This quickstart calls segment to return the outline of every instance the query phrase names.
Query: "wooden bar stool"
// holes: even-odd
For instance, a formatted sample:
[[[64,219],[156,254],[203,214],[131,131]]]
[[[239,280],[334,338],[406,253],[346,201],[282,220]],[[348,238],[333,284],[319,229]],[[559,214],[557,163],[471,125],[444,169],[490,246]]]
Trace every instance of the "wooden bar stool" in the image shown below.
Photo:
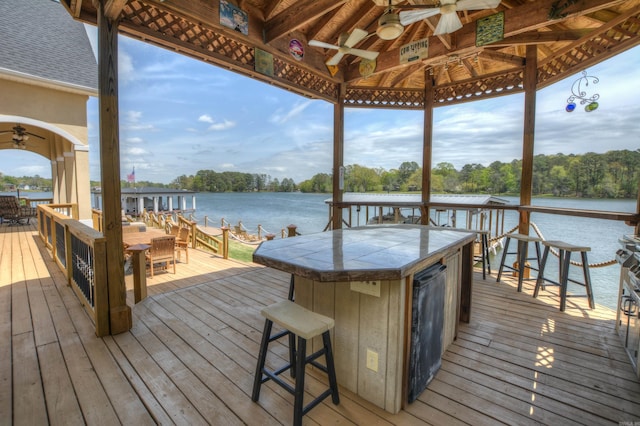
[[[547,282],[560,287],[560,311],[564,311],[566,307],[566,301],[567,297],[587,297],[590,309],[595,308],[587,257],[587,253],[592,248],[585,246],[577,246],[561,241],[542,241],[545,248],[542,259],[542,261],[533,296],[537,298],[540,288],[545,289],[545,282]],[[559,253],[559,281],[554,281],[543,276],[548,257],[549,252],[551,247],[558,249]],[[580,282],[573,279],[569,278],[569,270],[571,263],[571,254],[574,252],[580,252],[581,254],[584,282]],[[568,294],[567,289],[569,282],[584,286],[587,294],[583,295]]]
[[[311,311],[300,306],[291,301],[287,300],[268,306],[260,312],[266,319],[258,359],[253,389],[252,398],[254,402],[258,401],[262,382],[272,380],[294,396],[294,426],[302,425],[302,416],[331,394],[334,405],[340,404],[330,337],[330,331],[334,326],[334,319]],[[290,359],[288,363],[273,372],[265,367],[265,362],[269,343],[287,334],[298,338],[297,347],[293,349],[290,343]],[[329,388],[316,398],[305,406],[303,401],[304,393],[305,368],[308,363],[328,374]],[[322,335],[323,347],[311,355],[306,355],[307,340]],[[295,388],[281,379],[279,375],[290,368],[295,382]],[[271,333],[273,322],[285,329],[285,333],[280,333],[272,337]],[[325,354],[326,366],[319,363],[315,360]]]
[[[488,241],[489,230],[473,230],[480,238],[480,244],[481,248],[480,255],[474,255],[474,262],[482,261],[482,266],[483,280],[486,279],[486,275],[491,275],[489,252]]]
[[[525,269],[527,269],[539,271],[541,266],[541,256],[540,246],[541,238],[516,233],[514,234],[507,234],[505,238],[505,244],[497,278],[497,282],[500,282],[501,277],[504,267],[518,273],[518,282],[517,291],[521,293]],[[518,267],[516,268],[505,264],[507,255],[512,255],[515,254],[517,259]],[[536,251],[536,257],[527,257],[528,243],[534,243]],[[516,252],[508,252],[509,243],[511,239],[515,239],[518,243]],[[536,260],[538,268],[531,267],[526,265],[527,260]]]

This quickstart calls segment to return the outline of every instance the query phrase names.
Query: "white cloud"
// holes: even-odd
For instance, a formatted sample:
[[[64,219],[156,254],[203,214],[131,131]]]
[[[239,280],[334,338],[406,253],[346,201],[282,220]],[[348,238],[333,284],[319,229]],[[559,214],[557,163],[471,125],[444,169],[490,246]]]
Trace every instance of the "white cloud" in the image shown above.
[[[297,103],[287,111],[285,111],[281,108],[276,111],[272,115],[269,119],[269,121],[275,124],[283,124],[297,117],[303,113],[305,109],[310,106],[313,101],[309,100]]]
[[[214,121],[212,117],[206,114],[202,114],[198,119],[198,121],[203,122],[210,123],[214,123]]]
[[[130,82],[136,78],[136,72],[134,66],[133,61],[130,55],[126,52],[122,50],[119,50],[118,57],[118,75],[119,79],[122,83],[126,83]]]
[[[208,129],[209,130],[217,131],[230,129],[236,126],[236,123],[225,119],[224,121],[225,122],[212,124]]]
[[[137,147],[133,147],[126,149],[125,152],[128,155],[136,155],[141,156],[149,154],[149,151],[145,149]]]
[[[127,111],[125,114],[125,118],[128,122],[133,123],[138,123],[143,113],[142,111]]]

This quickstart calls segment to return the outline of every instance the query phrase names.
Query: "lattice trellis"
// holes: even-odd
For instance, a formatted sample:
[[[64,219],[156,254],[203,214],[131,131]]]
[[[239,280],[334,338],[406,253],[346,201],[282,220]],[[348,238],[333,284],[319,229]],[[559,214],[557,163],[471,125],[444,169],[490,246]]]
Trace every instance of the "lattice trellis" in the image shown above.
[[[436,106],[452,104],[504,95],[510,93],[517,93],[523,89],[523,74],[522,70],[518,70],[508,73],[496,74],[477,79],[454,83],[443,86],[434,87],[434,101]]]
[[[149,29],[157,33],[156,37],[169,41],[183,47],[182,52],[221,66],[253,72],[255,61],[254,47],[239,40],[235,40],[221,33],[209,28],[188,21],[170,12],[136,1],[131,1],[125,7],[121,16],[121,25],[135,26]],[[304,95],[313,94],[317,97],[336,101],[338,94],[338,85],[330,80],[291,63],[274,56],[274,78],[284,83],[293,91],[297,86],[300,93]]]
[[[582,70],[588,65],[597,61],[598,56],[605,55],[609,55],[612,50],[619,50],[621,45],[633,37],[640,35],[640,14],[630,17],[610,29],[602,34],[599,34],[585,41],[579,45],[571,47],[568,51],[542,64],[538,69],[538,87],[545,87],[573,73],[576,73]]]
[[[344,105],[350,107],[383,108],[408,109],[424,109],[424,91],[419,89],[400,89],[396,90],[392,89],[370,88],[351,88],[346,90]]]

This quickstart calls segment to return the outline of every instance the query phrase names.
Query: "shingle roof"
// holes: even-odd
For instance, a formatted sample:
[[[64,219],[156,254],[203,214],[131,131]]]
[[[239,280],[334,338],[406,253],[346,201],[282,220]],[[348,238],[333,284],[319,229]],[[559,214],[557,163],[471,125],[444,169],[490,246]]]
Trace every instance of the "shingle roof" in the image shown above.
[[[50,0],[0,0],[0,68],[66,85],[78,86],[96,91],[98,86],[97,63],[83,24],[74,20],[59,2]]]

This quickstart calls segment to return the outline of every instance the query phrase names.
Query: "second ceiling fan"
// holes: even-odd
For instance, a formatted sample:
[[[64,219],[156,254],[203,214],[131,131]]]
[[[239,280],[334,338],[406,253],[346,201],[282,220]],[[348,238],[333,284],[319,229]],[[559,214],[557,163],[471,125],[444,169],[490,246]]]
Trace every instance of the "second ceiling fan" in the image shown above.
[[[372,60],[376,59],[380,53],[361,49],[357,49],[353,47],[369,35],[366,31],[356,28],[350,34],[346,33],[341,34],[339,38],[338,45],[335,45],[317,40],[311,40],[307,43],[311,46],[337,50],[339,51],[326,61],[326,65],[337,65],[346,54],[354,55],[365,59]]]
[[[404,26],[406,26],[421,20],[440,14],[442,15],[439,20],[434,31],[434,35],[440,35],[454,32],[462,28],[463,25],[457,13],[459,11],[474,10],[491,9],[495,8],[500,4],[500,0],[442,0],[439,4],[432,8],[421,8],[417,10],[409,10],[399,12],[400,23]]]

